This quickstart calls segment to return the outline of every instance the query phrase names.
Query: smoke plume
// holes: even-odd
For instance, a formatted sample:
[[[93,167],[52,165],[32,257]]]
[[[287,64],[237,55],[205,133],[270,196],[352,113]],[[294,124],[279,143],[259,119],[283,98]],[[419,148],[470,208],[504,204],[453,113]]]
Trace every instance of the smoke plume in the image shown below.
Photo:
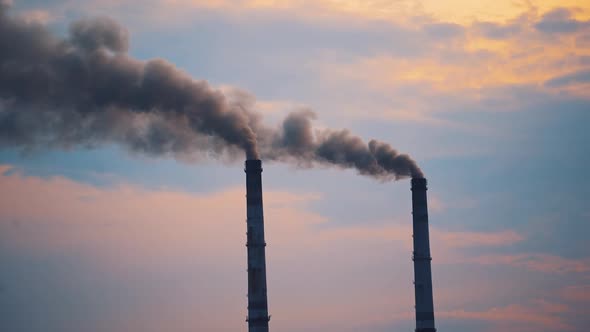
[[[307,109],[291,112],[277,129],[263,124],[261,115],[255,111],[251,101],[253,97],[244,93],[240,96],[231,98],[202,80],[196,80],[163,59],[141,61],[128,56],[129,37],[127,30],[110,18],[98,18],[73,22],[66,37],[58,37],[41,25],[8,15],[8,6],[0,2],[0,147],[15,147],[26,149],[49,147],[69,148],[77,146],[92,147],[110,143],[120,144],[132,151],[155,156],[171,156],[181,159],[202,153],[234,156],[240,151],[244,151],[248,159],[261,159],[291,162],[306,166],[321,164],[355,169],[362,174],[385,180],[407,177],[422,177],[422,172],[409,156],[397,153],[389,144],[372,140],[367,143],[347,130],[314,130],[312,124],[315,114]]]
[[[367,144],[359,137],[354,135],[348,130],[333,130],[329,129],[313,130],[312,121],[317,116],[310,110],[301,110],[290,113],[284,120],[280,129],[273,133],[274,137],[268,148],[262,143],[261,147],[265,159],[276,159],[286,161],[293,161],[304,165],[316,162],[332,165],[344,168],[354,168],[361,174],[387,180],[393,178],[397,179],[407,177],[423,177],[421,170],[408,155],[400,154],[387,143],[371,140]]]

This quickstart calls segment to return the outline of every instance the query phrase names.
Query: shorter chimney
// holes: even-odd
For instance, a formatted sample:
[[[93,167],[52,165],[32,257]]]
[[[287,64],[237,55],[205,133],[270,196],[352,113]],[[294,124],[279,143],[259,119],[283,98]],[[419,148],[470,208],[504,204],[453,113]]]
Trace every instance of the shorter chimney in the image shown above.
[[[415,300],[416,320],[416,332],[436,332],[435,326],[433,304],[433,298],[431,268],[431,261],[429,241],[427,198],[427,181],[423,178],[415,178],[411,180],[412,200],[413,228],[413,243],[414,249],[413,253],[414,269]]]

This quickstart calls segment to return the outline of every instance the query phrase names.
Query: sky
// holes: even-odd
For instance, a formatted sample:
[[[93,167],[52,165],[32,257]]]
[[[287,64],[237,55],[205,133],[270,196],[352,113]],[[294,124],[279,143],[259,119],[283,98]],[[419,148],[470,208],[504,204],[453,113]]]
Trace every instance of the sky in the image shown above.
[[[251,104],[267,127],[278,126],[291,110],[313,109],[315,128],[347,128],[364,140],[377,139],[414,158],[428,179],[435,318],[438,331],[478,332],[513,331],[586,331],[590,321],[590,206],[590,181],[585,173],[590,166],[590,3],[582,1],[496,1],[216,0],[61,0],[43,1],[13,0],[6,14],[67,39],[72,21],[107,16],[127,29],[129,40],[127,55],[140,60],[163,59],[196,80],[204,80],[223,93],[241,92],[256,98]],[[205,152],[194,156],[145,153],[114,140],[101,143],[21,146],[0,135],[0,322],[11,332],[246,331],[247,298],[245,177],[242,158]],[[414,316],[410,179],[390,181],[327,165],[263,160],[263,171],[270,329],[283,332],[414,331]],[[10,99],[0,92],[0,116],[10,111]]]

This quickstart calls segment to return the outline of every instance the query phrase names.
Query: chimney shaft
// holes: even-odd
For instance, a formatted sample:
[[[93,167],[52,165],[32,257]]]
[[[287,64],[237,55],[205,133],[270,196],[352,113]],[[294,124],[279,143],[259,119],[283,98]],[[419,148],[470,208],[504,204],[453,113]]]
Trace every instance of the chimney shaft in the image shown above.
[[[431,273],[431,261],[429,239],[427,197],[427,181],[423,178],[416,178],[411,180],[413,225],[413,243],[414,249],[413,253],[414,269],[416,324],[415,332],[436,332],[435,328],[433,304],[432,278]]]
[[[269,332],[269,322],[267,298],[266,270],[265,257],[264,221],[263,214],[262,183],[261,172],[262,174],[261,160],[246,160],[245,167],[247,190],[247,237],[248,273],[248,320],[249,332]]]

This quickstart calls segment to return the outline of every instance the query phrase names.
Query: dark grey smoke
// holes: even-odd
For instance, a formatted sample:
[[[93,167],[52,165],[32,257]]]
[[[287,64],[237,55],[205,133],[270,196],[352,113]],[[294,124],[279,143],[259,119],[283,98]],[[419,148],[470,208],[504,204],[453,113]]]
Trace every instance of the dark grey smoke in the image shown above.
[[[128,32],[111,19],[103,18],[81,21],[71,24],[68,38],[62,39],[53,36],[42,26],[9,17],[4,7],[0,13],[0,97],[4,102],[0,120],[0,140],[2,144],[28,146],[41,144],[64,146],[79,144],[93,145],[110,141],[120,142],[134,150],[155,154],[169,153],[181,155],[206,144],[208,136],[223,143],[229,148],[236,147],[245,150],[249,159],[258,157],[255,136],[249,125],[249,115],[245,110],[231,107],[222,93],[211,88],[207,82],[194,80],[164,60],[138,61],[125,54],[128,47]]]
[[[415,162],[408,155],[400,154],[387,143],[372,140],[367,144],[359,137],[352,134],[347,130],[332,130],[328,129],[314,130],[311,122],[316,116],[311,110],[302,110],[288,114],[282,124],[282,128],[274,133],[274,137],[269,148],[261,143],[260,149],[264,158],[299,162],[297,163],[310,166],[314,162],[338,166],[344,168],[355,168],[360,174],[367,175],[386,180],[394,178],[414,177],[418,178],[423,177],[422,172]]]
[[[140,61],[127,55],[129,35],[125,29],[109,18],[100,18],[75,22],[70,27],[68,37],[60,38],[52,34],[44,26],[7,15],[8,8],[0,2],[0,146],[30,149],[49,147],[65,148],[79,146],[92,147],[113,142],[121,144],[132,151],[158,156],[169,155],[179,158],[190,158],[202,152],[215,155],[234,155],[241,149],[249,160],[259,158],[292,162],[308,166],[318,163],[356,169],[362,174],[384,179],[408,177],[421,177],[422,173],[413,160],[406,155],[399,154],[387,144],[375,141],[366,143],[346,130],[314,130],[311,123],[315,115],[310,111],[299,111],[289,114],[279,129],[270,128],[262,124],[261,115],[252,110],[253,97],[245,93],[229,98],[222,92],[213,88],[205,81],[193,79],[170,63],[160,59]]]

